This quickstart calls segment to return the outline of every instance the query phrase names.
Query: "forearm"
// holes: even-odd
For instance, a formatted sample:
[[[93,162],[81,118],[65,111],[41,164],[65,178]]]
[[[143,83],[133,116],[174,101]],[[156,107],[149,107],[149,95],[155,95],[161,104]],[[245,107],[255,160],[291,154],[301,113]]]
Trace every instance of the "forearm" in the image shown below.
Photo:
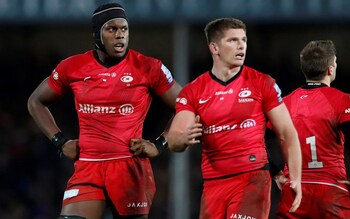
[[[186,150],[188,146],[186,143],[187,139],[187,138],[184,133],[178,132],[170,132],[167,134],[168,146],[170,151],[177,152],[182,152]]]
[[[51,140],[54,134],[55,134],[60,131],[54,119],[54,118],[48,108],[44,105],[40,103],[38,103],[33,100],[29,99],[28,104],[28,110],[33,119],[37,125],[44,134],[46,136]]]
[[[286,160],[288,166],[289,172],[289,177],[292,181],[295,180],[301,180],[301,169],[302,161],[300,145],[297,137],[293,137],[288,141],[281,141],[282,151]]]

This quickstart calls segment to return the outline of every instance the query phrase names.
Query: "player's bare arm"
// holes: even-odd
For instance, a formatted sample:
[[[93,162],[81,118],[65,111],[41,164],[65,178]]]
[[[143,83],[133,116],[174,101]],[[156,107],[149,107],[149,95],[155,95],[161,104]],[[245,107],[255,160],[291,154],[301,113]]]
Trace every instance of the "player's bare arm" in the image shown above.
[[[341,183],[348,185],[349,189],[350,187],[350,121],[346,122],[341,125],[341,130],[344,135],[344,140],[345,138],[344,145],[344,161],[346,169],[347,177],[349,179],[339,179],[338,182]]]
[[[200,117],[189,111],[185,110],[177,113],[174,118],[169,131],[168,136],[169,150],[176,152],[181,152],[185,151],[188,146],[196,144],[201,142],[197,138],[202,135],[202,125],[200,122]]]
[[[60,132],[60,130],[57,125],[54,118],[51,113],[49,109],[50,105],[58,101],[62,97],[56,93],[50,88],[48,84],[47,79],[45,79],[39,85],[32,93],[28,100],[28,109],[30,114],[36,123],[46,136],[51,140],[53,139],[54,135]],[[72,159],[77,159],[79,153],[78,140],[70,140],[66,139],[64,143],[58,149],[59,152]]]
[[[268,112],[267,115],[272,124],[274,132],[275,132],[280,142],[282,152],[287,163],[289,169],[290,181],[290,187],[295,191],[296,195],[293,203],[291,207],[290,212],[294,212],[299,206],[301,201],[302,196],[301,187],[301,155],[300,144],[298,138],[297,132],[294,126],[288,111],[284,103],[283,103]]]

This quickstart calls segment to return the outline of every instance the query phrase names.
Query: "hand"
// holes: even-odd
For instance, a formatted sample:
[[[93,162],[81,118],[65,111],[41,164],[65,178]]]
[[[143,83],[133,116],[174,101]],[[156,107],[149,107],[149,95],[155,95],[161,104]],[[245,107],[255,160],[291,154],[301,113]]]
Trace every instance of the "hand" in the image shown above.
[[[280,190],[282,190],[283,185],[288,181],[288,178],[284,176],[283,172],[281,171],[277,173],[278,174],[273,177],[273,178],[277,185]]]
[[[130,151],[136,156],[144,156],[152,158],[153,157],[157,156],[159,153],[159,152],[155,145],[151,142],[147,140],[140,138],[135,138],[131,139],[129,144],[130,146]]]
[[[78,160],[79,156],[80,149],[79,145],[79,141],[77,140],[68,140],[62,147],[62,153],[67,157],[73,160]]]
[[[337,180],[337,182],[341,183],[346,185],[350,193],[350,180],[348,179],[344,179],[346,180]]]
[[[344,180],[337,180],[337,182],[344,184],[348,186],[350,185],[350,180],[348,179]]]
[[[199,143],[200,143],[200,141],[199,139],[195,139],[197,138],[201,136],[202,136],[202,124],[200,122],[200,117],[198,114],[195,118],[195,122],[191,128],[189,130],[187,134],[187,138],[186,145],[193,145]]]
[[[292,206],[289,212],[295,212],[300,205],[302,197],[301,181],[299,180],[291,180],[290,183],[290,188],[292,188],[294,190],[295,194],[295,198],[292,204]]]

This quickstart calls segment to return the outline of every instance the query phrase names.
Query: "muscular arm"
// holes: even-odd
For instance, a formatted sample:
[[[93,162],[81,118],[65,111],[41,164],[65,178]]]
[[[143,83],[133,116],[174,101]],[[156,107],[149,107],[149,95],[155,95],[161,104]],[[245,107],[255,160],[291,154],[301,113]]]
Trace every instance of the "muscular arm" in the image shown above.
[[[27,107],[28,105],[28,110],[30,114],[38,126],[47,137],[51,140],[54,135],[60,130],[56,123],[54,118],[48,108],[51,104],[59,100],[61,96],[57,94],[50,88],[46,78],[34,91],[31,95],[28,100]],[[78,140],[67,140],[61,147],[57,148],[60,153],[62,153],[69,158],[74,159],[78,159],[79,153],[79,144]]]
[[[185,110],[177,113],[174,118],[170,127],[168,135],[169,150],[176,152],[181,152],[185,151],[188,146],[199,143],[200,141],[195,139],[200,136],[201,136],[202,126],[199,122],[199,116],[195,116],[193,112]]]
[[[165,105],[174,112],[175,112],[176,99],[178,95],[182,89],[182,86],[176,82],[175,83],[167,92],[166,92],[160,96],[160,97]]]
[[[41,82],[31,95],[28,100],[27,107],[28,105],[28,110],[30,114],[38,126],[46,136],[50,139],[54,136],[53,135],[60,131],[51,113],[48,108],[49,105],[59,100],[61,96],[52,91],[52,89],[48,86],[47,78]]]
[[[291,118],[287,109],[284,103],[283,103],[268,112],[267,116],[270,121],[277,136],[280,142],[281,149],[288,166],[289,172],[289,177],[291,181],[290,187],[296,192],[296,195],[290,211],[293,212],[299,207],[301,200],[302,193],[301,192],[301,164],[302,166],[300,144],[298,138],[297,132],[292,122]]]

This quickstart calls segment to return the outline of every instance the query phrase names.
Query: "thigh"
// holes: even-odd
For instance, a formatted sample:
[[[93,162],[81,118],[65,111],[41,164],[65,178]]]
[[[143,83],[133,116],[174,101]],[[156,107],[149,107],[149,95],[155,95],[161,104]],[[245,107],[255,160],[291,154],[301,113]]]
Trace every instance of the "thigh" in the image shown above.
[[[241,174],[224,179],[205,181],[202,195],[200,213],[200,219],[212,219],[235,218],[268,218],[270,206],[271,180],[268,171],[262,170],[258,170]]]
[[[265,170],[258,170],[249,172],[243,175],[240,180],[242,185],[239,189],[237,194],[231,197],[229,204],[227,208],[227,213],[226,218],[251,218],[268,219],[270,210],[271,202],[271,178],[269,172]]]
[[[84,217],[87,219],[102,219],[106,205],[105,201],[101,200],[93,200],[89,201],[84,201],[71,203],[64,206],[61,211],[61,215],[75,215],[79,216]]]
[[[148,158],[129,158],[116,161],[110,161],[106,169],[106,190],[109,200],[118,213],[118,214],[123,216],[142,217],[149,214],[155,191],[155,183],[152,168]]]
[[[294,198],[294,192],[289,186],[289,184],[285,184],[282,190],[280,198],[279,205],[277,211],[277,219],[286,219],[309,218],[313,219],[324,218],[345,219],[350,218],[350,197],[348,192],[336,187],[328,185],[316,184],[308,184],[302,183],[302,193],[303,195],[300,206],[294,213],[290,213],[289,210],[292,205]]]
[[[78,202],[83,202],[93,200],[100,200],[105,201],[105,195],[104,180],[103,173],[103,162],[96,162],[76,161],[74,165],[75,169],[73,174],[67,183],[67,187],[64,193],[63,200],[63,206],[73,203]]]

